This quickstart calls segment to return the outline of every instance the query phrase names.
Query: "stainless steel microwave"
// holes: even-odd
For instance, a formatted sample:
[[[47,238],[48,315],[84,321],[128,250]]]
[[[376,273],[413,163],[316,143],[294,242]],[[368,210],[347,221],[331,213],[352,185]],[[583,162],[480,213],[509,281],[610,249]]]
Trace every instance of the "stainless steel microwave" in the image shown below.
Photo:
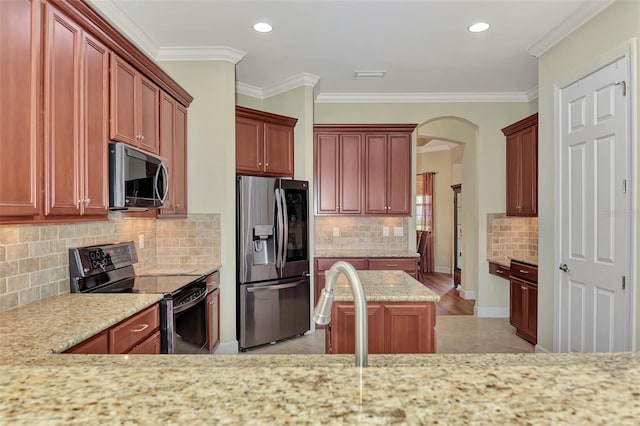
[[[141,210],[162,207],[166,199],[169,185],[167,169],[162,158],[145,152],[120,142],[111,142],[109,146],[109,209],[114,210]]]

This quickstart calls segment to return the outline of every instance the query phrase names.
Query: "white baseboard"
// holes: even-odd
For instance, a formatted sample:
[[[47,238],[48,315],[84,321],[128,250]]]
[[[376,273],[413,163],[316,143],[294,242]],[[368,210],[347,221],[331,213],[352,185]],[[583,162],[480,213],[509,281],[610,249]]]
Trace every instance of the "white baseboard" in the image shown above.
[[[450,267],[442,266],[434,266],[434,272],[439,273],[451,274],[452,272],[451,268]]]
[[[238,343],[237,339],[229,342],[221,342],[218,347],[215,351],[214,354],[238,354]]]
[[[476,298],[476,296],[475,291],[466,291],[462,289],[461,288],[460,293],[461,297],[466,300],[475,300]]]
[[[552,352],[548,350],[542,346],[538,344],[536,344],[535,347],[535,353],[550,353]]]
[[[476,307],[476,316],[479,318],[509,318],[509,308],[501,307]]]

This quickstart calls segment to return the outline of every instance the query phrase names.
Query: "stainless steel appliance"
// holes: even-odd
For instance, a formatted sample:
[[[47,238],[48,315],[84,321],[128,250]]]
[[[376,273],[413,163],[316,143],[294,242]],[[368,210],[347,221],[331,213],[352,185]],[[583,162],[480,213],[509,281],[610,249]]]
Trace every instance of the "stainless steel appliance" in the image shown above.
[[[76,293],[155,293],[165,295],[160,304],[160,312],[161,352],[169,354],[174,353],[207,353],[207,327],[211,322],[207,320],[206,298],[207,294],[206,275],[198,277],[190,276],[136,276],[133,266],[138,260],[133,242],[120,243],[74,248],[69,250],[70,291]]]
[[[305,333],[310,327],[310,293],[308,231],[308,182],[289,179],[239,176],[237,180],[237,239],[238,315],[237,326],[239,346],[241,350]]]
[[[169,186],[167,169],[163,162],[163,159],[120,142],[109,143],[109,205],[111,210],[126,210],[156,208],[161,207],[166,199]]]

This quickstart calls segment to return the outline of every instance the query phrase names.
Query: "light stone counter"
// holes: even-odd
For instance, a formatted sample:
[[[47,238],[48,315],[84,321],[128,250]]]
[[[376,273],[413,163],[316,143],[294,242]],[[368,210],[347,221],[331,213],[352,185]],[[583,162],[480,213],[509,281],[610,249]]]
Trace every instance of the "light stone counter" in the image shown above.
[[[0,424],[22,425],[47,424],[270,424],[578,424],[635,425],[640,414],[640,353],[591,354],[390,355],[369,355],[370,367],[362,370],[353,366],[355,357],[348,355],[78,355],[53,354],[90,334],[83,328],[99,331],[107,317],[113,322],[155,302],[154,295],[84,295],[73,294],[51,298],[0,314]]]
[[[406,273],[402,271],[362,270],[357,272],[361,280],[363,288],[367,301],[412,302],[436,302],[440,300],[440,296]],[[340,274],[336,282],[335,301],[352,302],[353,298],[349,284],[344,274]],[[325,276],[329,272],[325,271]]]
[[[397,250],[381,250],[359,249],[351,250],[337,249],[335,250],[317,250],[314,255],[315,257],[324,258],[385,258],[419,257],[420,255],[416,252]]]
[[[160,265],[156,265],[145,268],[135,268],[136,275],[141,276],[173,275],[186,275],[199,276],[211,274],[221,268],[221,264],[195,265],[169,264],[164,264]]]

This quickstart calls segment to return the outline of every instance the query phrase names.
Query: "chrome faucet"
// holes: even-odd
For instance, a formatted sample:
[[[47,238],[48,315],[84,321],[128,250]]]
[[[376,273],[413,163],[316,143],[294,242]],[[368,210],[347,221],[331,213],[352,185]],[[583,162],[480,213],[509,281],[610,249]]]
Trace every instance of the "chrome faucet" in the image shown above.
[[[368,345],[368,323],[367,304],[361,281],[355,269],[350,263],[343,261],[338,261],[332,265],[328,272],[328,275],[325,286],[322,290],[320,297],[314,312],[313,319],[317,324],[326,325],[331,321],[331,308],[334,300],[336,281],[341,272],[346,276],[349,282],[354,301],[355,311],[355,344],[356,366],[361,367],[367,367]]]

